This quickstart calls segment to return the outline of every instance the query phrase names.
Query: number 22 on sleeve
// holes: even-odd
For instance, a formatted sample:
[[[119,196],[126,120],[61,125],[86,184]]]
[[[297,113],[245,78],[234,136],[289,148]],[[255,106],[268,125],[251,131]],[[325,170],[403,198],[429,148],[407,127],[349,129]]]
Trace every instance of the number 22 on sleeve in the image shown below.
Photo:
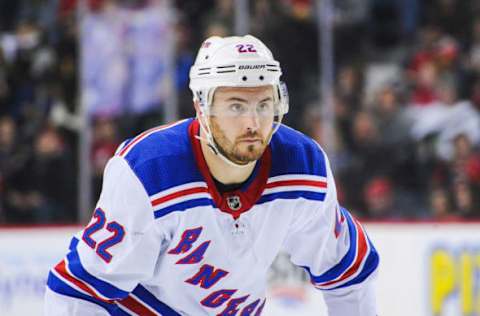
[[[107,222],[106,218],[105,213],[101,208],[97,208],[92,215],[93,219],[91,223],[85,228],[82,236],[82,240],[91,248],[108,264],[112,259],[112,254],[107,250],[114,246],[122,241],[125,235],[125,231],[122,225],[121,225],[115,221]],[[113,234],[99,243],[92,238],[92,235],[102,229],[105,229]]]

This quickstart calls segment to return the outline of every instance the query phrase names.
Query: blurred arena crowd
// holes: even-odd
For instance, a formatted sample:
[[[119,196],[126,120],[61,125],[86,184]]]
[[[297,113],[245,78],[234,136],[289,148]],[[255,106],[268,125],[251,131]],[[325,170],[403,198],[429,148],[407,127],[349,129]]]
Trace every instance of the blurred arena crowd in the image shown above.
[[[336,136],[329,154],[336,178],[340,203],[361,217],[376,220],[466,220],[480,217],[480,2],[459,0],[333,0],[335,77],[334,108]],[[79,64],[78,32],[75,0],[20,0],[0,2],[0,223],[71,223],[77,220],[79,113]],[[281,63],[290,94],[291,110],[284,121],[322,143],[321,97],[318,93],[319,82],[318,49],[315,0],[256,0],[250,2],[250,33],[262,39]],[[212,35],[230,36],[234,31],[234,0],[178,0],[170,2],[176,9],[176,82],[181,118],[194,115],[188,83],[188,72],[202,39]],[[160,103],[157,110],[134,116],[98,116],[93,119],[92,178],[95,200],[100,192],[103,167],[121,141],[147,128],[163,123]],[[134,9],[148,5],[149,0],[85,0],[91,10],[100,12],[110,6],[123,6]]]

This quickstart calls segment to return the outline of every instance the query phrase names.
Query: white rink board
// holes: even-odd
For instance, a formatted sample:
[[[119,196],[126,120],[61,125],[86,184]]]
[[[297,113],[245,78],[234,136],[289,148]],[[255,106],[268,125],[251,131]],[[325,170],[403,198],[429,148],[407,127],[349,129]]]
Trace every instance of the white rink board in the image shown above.
[[[370,238],[375,245],[380,255],[380,268],[376,284],[379,316],[480,316],[480,223],[372,223],[365,225]],[[272,295],[265,308],[265,315],[270,316],[300,315],[305,316],[326,315],[324,303],[319,292],[307,284],[304,289],[292,287],[292,295]],[[432,260],[440,250],[449,265],[433,273]],[[441,303],[435,314],[433,309],[432,294],[434,289],[443,289],[441,298],[436,300]]]
[[[61,228],[57,228],[30,229],[0,229],[0,316],[8,316],[43,315],[43,296],[49,269],[55,264],[60,261],[65,254],[69,244],[70,236],[81,228]]]
[[[416,223],[394,224],[366,224],[367,230],[381,257],[381,266],[377,281],[379,316],[480,316],[480,223],[472,224],[420,224]],[[18,316],[31,315],[42,315],[44,284],[50,267],[59,261],[66,252],[70,238],[80,228],[76,227],[62,227],[64,228],[0,229],[0,315]],[[319,292],[309,285],[299,281],[302,274],[285,263],[287,258],[283,257],[276,264],[270,279],[273,285],[263,315],[270,316],[294,315],[299,316],[316,316],[327,315]],[[437,302],[440,302],[438,313],[433,315],[432,294],[436,288]],[[432,262],[440,269],[432,268]]]

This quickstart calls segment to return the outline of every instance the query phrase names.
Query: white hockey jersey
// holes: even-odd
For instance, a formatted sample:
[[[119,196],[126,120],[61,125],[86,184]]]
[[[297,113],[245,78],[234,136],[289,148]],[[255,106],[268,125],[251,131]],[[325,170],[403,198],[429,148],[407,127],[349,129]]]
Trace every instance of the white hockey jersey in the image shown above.
[[[102,192],[90,223],[72,239],[68,255],[49,273],[45,307],[45,315],[239,315],[260,315],[266,303],[266,273],[279,251],[287,251],[293,263],[307,269],[314,287],[323,290],[330,316],[375,316],[375,302],[371,282],[379,261],[378,255],[363,228],[347,211],[338,205],[333,177],[325,154],[313,140],[286,126],[281,126],[249,178],[239,190],[221,194],[217,190],[201,151],[199,140],[193,137],[199,133],[198,120],[187,119],[168,126],[151,129],[124,143],[106,166]]]

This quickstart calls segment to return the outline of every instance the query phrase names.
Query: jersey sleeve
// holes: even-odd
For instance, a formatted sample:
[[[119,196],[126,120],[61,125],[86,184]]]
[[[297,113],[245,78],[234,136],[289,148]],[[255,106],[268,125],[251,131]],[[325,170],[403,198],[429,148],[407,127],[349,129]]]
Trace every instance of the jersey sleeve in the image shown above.
[[[148,195],[142,184],[128,164],[122,157],[114,156],[108,163],[105,169],[102,191],[91,220],[86,227],[72,239],[69,251],[65,258],[50,271],[47,283],[49,290],[45,300],[45,315],[58,315],[58,310],[67,310],[69,315],[91,315],[91,309],[97,307],[99,316],[106,311],[111,312],[118,307],[115,302],[126,298],[142,280],[150,278],[153,273],[164,235],[154,224],[153,212]]]
[[[327,193],[324,201],[319,203],[318,208],[304,207],[298,210],[285,240],[284,247],[289,254],[293,263],[304,268],[310,275],[311,283],[318,289],[323,290],[323,295],[329,311],[329,316],[355,315],[360,316],[376,316],[375,299],[372,281],[379,262],[379,256],[361,224],[345,209],[339,206],[337,199],[334,179],[327,159],[324,153],[326,163],[327,179]]]

